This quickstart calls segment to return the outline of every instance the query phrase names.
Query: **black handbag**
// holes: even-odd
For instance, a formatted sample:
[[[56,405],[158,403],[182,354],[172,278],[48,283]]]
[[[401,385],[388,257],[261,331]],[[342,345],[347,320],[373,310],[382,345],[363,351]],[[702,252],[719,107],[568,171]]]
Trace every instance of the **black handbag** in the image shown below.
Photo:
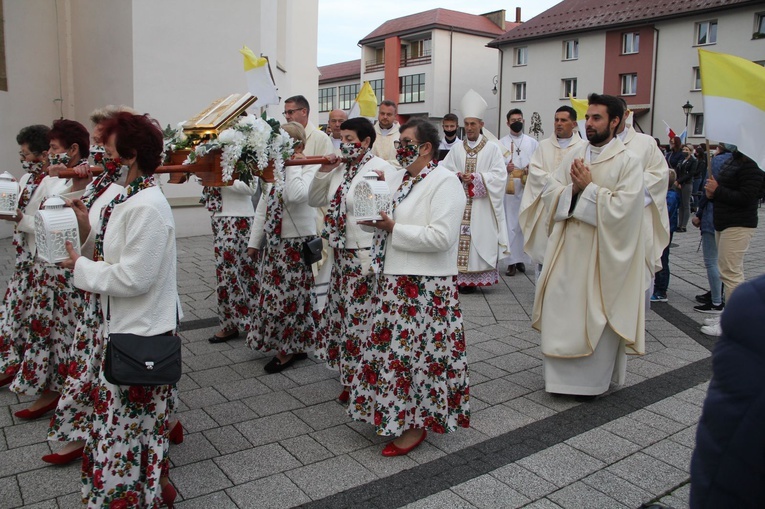
[[[181,351],[182,338],[171,334],[162,334],[154,336],[143,336],[126,333],[109,333],[104,359],[104,376],[108,382],[116,385],[135,386],[156,386],[177,384],[182,374]],[[110,319],[110,303],[108,299],[107,308],[107,325]],[[178,323],[178,313],[176,309],[177,321]]]
[[[321,237],[317,237],[311,240],[304,241],[302,245],[302,257],[305,264],[310,267],[312,264],[316,263],[322,259],[323,242]]]

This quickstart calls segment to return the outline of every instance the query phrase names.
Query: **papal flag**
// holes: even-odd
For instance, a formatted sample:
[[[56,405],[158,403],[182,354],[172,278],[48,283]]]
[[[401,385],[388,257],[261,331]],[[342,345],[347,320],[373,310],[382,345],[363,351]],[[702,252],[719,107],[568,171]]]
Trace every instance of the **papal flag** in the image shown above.
[[[267,58],[262,57],[258,57],[245,45],[240,51],[244,57],[244,69],[249,92],[257,98],[252,106],[260,107],[279,103],[279,96],[270,72]]]
[[[707,138],[715,141],[736,144],[739,151],[754,160],[761,168],[765,169],[765,96],[765,68],[749,60],[736,56],[699,49],[699,60],[704,108],[704,120]]]
[[[569,95],[570,102],[577,115],[577,124],[579,131],[580,137],[586,140],[586,130],[585,132],[586,115],[589,105],[588,101],[586,100],[574,98],[572,95]]]
[[[377,98],[369,82],[365,81],[362,86],[348,114],[348,118],[365,117],[374,118],[377,114]]]

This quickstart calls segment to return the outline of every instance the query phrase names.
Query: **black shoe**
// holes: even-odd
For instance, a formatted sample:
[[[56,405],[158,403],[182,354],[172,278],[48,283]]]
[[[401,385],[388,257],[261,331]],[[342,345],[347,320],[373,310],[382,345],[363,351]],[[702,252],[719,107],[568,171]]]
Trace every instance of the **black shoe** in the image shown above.
[[[695,300],[700,303],[703,304],[712,303],[711,292],[712,291],[707,291],[706,293],[697,295],[695,296]]]
[[[574,398],[575,401],[580,402],[589,402],[593,401],[598,397],[595,395],[576,395]]]
[[[235,339],[239,337],[239,330],[235,330],[224,336],[213,335],[208,341],[213,344],[225,342],[231,339]]]
[[[687,231],[686,228],[680,227],[678,227],[675,231],[675,233],[685,233]]]
[[[525,264],[523,263],[517,263],[516,266],[518,272],[525,273],[526,271]]]
[[[719,314],[723,312],[725,306],[724,302],[717,306],[710,302],[708,303],[699,305],[694,307],[695,311],[708,314]]]
[[[509,265],[505,274],[507,276],[512,277],[516,275],[517,268],[516,265],[512,264],[514,265]]]
[[[459,293],[464,294],[471,294],[476,292],[476,287],[474,286],[459,286]]]
[[[299,353],[296,353],[291,356],[291,358],[283,363],[276,357],[275,357],[264,366],[264,369],[267,373],[272,374],[278,373],[290,366],[296,361],[303,360],[307,358],[307,354],[303,352]]]

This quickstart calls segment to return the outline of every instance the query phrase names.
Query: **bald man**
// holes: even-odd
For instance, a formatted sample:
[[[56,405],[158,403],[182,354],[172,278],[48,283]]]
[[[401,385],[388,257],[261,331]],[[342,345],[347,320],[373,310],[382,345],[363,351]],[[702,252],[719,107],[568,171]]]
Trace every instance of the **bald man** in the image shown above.
[[[347,114],[343,109],[334,109],[329,113],[328,122],[328,126],[331,134],[330,138],[336,153],[339,155],[339,152],[341,141],[340,127],[343,122],[348,119]]]

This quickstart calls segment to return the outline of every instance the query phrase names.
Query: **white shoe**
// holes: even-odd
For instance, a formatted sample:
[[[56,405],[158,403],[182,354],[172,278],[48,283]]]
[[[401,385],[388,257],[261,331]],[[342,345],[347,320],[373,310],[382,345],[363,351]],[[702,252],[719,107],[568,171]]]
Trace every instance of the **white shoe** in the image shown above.
[[[719,324],[720,320],[720,316],[716,316],[710,317],[704,319],[704,325],[714,325]]]
[[[706,325],[701,327],[701,332],[707,335],[712,336],[719,336],[723,333],[720,325],[718,321],[718,323],[711,325]]]

